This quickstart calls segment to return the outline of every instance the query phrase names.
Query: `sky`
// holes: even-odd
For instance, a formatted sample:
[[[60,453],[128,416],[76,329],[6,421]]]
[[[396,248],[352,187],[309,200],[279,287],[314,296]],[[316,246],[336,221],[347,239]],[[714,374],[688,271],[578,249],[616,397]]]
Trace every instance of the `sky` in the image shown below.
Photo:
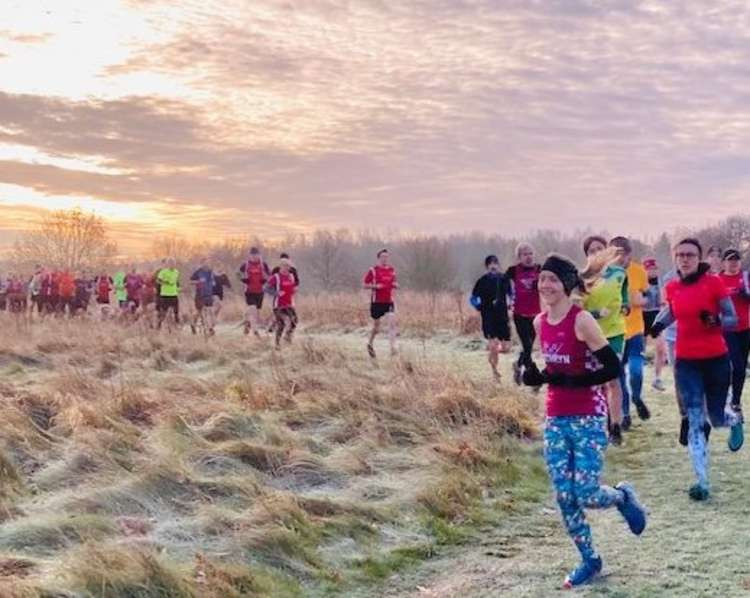
[[[747,210],[750,179],[750,14],[744,1],[530,0],[308,0],[302,2],[262,0],[95,0],[3,0],[0,13],[0,247],[37,222],[44,210],[79,207],[107,218],[121,243],[136,252],[158,235],[172,233],[209,240],[248,235],[274,238],[320,228],[448,234],[475,230],[512,236],[550,228],[570,232],[588,227],[644,237],[681,227],[697,227]]]

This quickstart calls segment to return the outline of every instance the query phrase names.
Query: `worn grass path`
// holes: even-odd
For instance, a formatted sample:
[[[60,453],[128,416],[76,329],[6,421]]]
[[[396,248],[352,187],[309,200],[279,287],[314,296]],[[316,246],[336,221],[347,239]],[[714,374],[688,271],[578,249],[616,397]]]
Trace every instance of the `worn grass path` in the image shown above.
[[[750,454],[747,447],[735,455],[726,448],[727,430],[714,431],[711,440],[712,499],[699,505],[688,499],[687,489],[694,479],[685,449],[677,443],[678,420],[672,392],[653,392],[647,375],[646,398],[654,416],[647,422],[636,421],[622,448],[609,448],[604,482],[612,484],[625,478],[633,483],[651,513],[648,528],[640,538],[632,536],[616,510],[587,512],[596,544],[604,560],[604,574],[595,584],[574,591],[580,596],[641,597],[664,596],[750,596]],[[542,597],[567,594],[559,588],[566,572],[578,563],[578,555],[564,531],[551,492],[545,500],[524,513],[513,515],[498,527],[484,529],[478,541],[425,563],[421,568],[392,579],[381,595],[425,597],[459,596],[463,598],[493,596]]]

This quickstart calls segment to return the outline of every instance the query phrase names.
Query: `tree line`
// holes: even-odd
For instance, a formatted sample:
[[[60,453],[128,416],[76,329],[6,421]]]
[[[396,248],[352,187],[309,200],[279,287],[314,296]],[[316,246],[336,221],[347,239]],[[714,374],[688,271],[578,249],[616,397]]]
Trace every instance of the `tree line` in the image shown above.
[[[16,241],[5,268],[30,269],[36,264],[73,270],[111,268],[133,263],[155,265],[165,256],[175,256],[179,267],[187,270],[196,266],[203,256],[231,273],[245,259],[250,246],[260,247],[267,261],[274,262],[281,252],[289,253],[304,276],[305,288],[314,291],[345,291],[359,288],[363,274],[374,262],[376,252],[385,246],[389,249],[403,285],[412,289],[429,293],[465,291],[483,271],[483,258],[490,253],[498,255],[504,267],[513,264],[516,245],[522,241],[530,242],[540,258],[553,251],[569,256],[579,263],[583,263],[582,238],[594,233],[609,237],[619,231],[582,230],[571,233],[543,229],[522,237],[509,237],[476,232],[438,236],[385,235],[366,231],[354,232],[347,229],[316,231],[307,235],[291,235],[281,240],[266,240],[254,237],[225,239],[217,243],[195,242],[175,234],[155,238],[144,256],[137,259],[119,255],[106,221],[97,215],[75,209],[51,212]],[[632,237],[636,259],[653,255],[664,270],[671,267],[671,246],[680,236],[697,236],[706,246],[733,247],[743,252],[745,268],[750,264],[750,216],[736,215],[714,225],[696,230],[676,230],[671,235],[663,233],[652,241]]]

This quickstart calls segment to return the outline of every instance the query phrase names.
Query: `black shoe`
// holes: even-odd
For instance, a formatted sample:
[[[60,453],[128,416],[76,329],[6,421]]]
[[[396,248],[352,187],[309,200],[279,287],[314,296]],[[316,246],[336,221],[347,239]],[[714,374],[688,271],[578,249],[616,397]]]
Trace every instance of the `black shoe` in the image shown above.
[[[712,428],[710,424],[707,422],[705,422],[703,428],[706,442],[708,442],[711,432]]]
[[[684,446],[688,446],[688,435],[689,423],[687,417],[683,417],[681,420],[679,436],[679,441],[680,445]]]
[[[641,401],[636,403],[635,404],[637,412],[639,418],[644,421],[649,420],[651,416],[650,412],[648,408],[644,402]]]
[[[618,424],[613,424],[610,429],[610,434],[609,441],[611,445],[616,446],[621,446],[622,442],[622,437],[621,426]]]
[[[631,416],[627,415],[623,417],[623,418],[621,426],[622,431],[626,431],[630,430],[632,423]]]

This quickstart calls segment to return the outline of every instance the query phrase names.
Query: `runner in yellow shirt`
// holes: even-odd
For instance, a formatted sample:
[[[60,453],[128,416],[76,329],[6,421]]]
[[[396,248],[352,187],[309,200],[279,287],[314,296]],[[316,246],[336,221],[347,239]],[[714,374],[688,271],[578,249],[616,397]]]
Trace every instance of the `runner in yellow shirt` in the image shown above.
[[[646,420],[650,419],[650,412],[642,398],[644,355],[644,328],[643,307],[646,303],[649,286],[648,275],[644,267],[632,259],[632,245],[627,238],[620,236],[612,238],[609,245],[619,248],[621,252],[621,265],[626,269],[630,296],[630,309],[625,318],[625,348],[623,358],[623,370],[620,381],[622,389],[623,405],[623,430],[627,430],[631,426],[630,405],[631,399],[635,406],[640,420]]]

